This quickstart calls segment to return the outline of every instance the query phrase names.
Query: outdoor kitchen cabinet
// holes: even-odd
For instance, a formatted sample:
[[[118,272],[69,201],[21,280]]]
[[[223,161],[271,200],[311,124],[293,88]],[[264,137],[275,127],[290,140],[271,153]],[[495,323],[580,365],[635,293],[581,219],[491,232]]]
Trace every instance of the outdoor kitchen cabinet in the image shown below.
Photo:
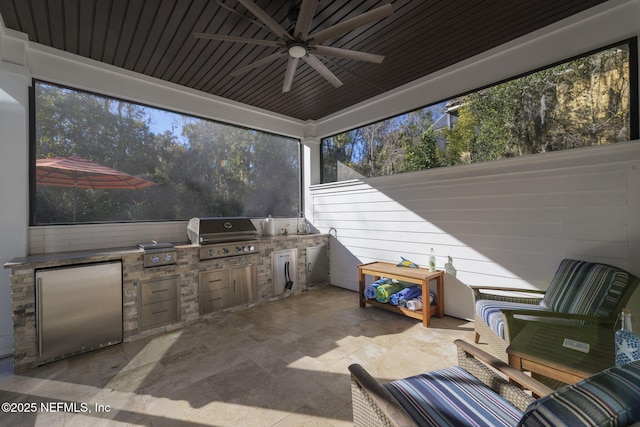
[[[326,283],[328,274],[327,263],[327,245],[320,245],[318,246],[310,247],[306,248],[306,259],[307,265],[306,267],[307,285],[312,285]]]
[[[280,295],[287,291],[290,291],[297,288],[298,282],[298,262],[297,249],[293,248],[289,249],[274,251],[272,253],[272,264],[273,294],[275,295]]]
[[[205,314],[220,308],[226,307],[230,305],[229,285],[229,269],[201,272],[199,280],[200,292],[200,313]]]
[[[200,299],[200,314],[206,314],[222,308],[243,304],[257,299],[257,271],[254,265],[249,264],[228,268],[201,272],[199,277]]]
[[[139,328],[143,329],[153,327],[180,320],[178,275],[163,277],[139,282]]]
[[[230,305],[238,305],[254,301],[257,297],[257,271],[254,265],[251,264],[242,266],[235,267],[230,270],[230,281],[229,285],[230,301]]]

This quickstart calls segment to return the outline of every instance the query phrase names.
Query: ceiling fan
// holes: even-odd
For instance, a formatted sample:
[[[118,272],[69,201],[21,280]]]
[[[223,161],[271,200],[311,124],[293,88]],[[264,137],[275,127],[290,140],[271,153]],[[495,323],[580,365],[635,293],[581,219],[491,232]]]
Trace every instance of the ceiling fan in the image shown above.
[[[309,33],[318,2],[317,0],[302,0],[292,35],[251,0],[237,0],[282,41],[275,41],[225,35],[202,33],[193,33],[193,37],[222,41],[238,42],[275,47],[279,48],[278,52],[262,58],[245,66],[236,69],[229,74],[235,78],[251,70],[267,64],[279,58],[288,56],[288,62],[282,92],[290,92],[298,63],[301,58],[336,88],[343,84],[315,55],[320,55],[338,57],[381,64],[385,56],[365,52],[322,45],[325,41],[348,32],[360,26],[377,21],[393,14],[393,8],[390,3],[371,10],[353,18],[341,22],[312,34]]]

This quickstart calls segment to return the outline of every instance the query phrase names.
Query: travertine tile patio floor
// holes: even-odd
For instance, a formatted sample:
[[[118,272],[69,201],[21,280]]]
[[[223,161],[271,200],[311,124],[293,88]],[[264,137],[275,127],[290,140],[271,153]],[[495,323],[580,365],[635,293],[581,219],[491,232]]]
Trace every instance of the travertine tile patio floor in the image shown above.
[[[42,366],[24,375],[13,375],[11,359],[0,360],[0,402],[17,403],[10,408],[22,412],[0,412],[1,426],[299,426],[352,426],[348,366],[359,362],[380,380],[393,379],[456,364],[453,339],[460,338],[473,342],[473,323],[449,317],[432,319],[431,328],[424,328],[419,321],[372,307],[360,308],[356,292],[328,286],[276,301],[260,304],[245,310],[236,311],[171,332],[106,348]]]

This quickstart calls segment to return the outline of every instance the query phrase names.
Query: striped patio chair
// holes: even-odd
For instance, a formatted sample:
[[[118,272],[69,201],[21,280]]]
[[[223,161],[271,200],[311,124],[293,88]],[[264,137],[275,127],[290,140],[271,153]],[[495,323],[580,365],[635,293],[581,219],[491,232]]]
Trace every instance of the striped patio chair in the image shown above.
[[[571,321],[581,324],[599,324],[613,327],[616,318],[628,302],[640,282],[637,277],[619,268],[605,264],[569,259],[563,259],[546,291],[472,286],[475,309],[475,343],[480,342],[481,337],[489,346],[490,352],[502,360],[507,361],[506,347],[528,321]],[[518,292],[519,296],[504,295],[505,291]]]
[[[557,427],[604,426],[627,426],[640,422],[640,361],[606,370],[579,382],[554,391],[491,355],[461,340],[457,339],[459,366],[448,368],[382,384],[376,381],[361,365],[350,365],[354,426],[523,426],[532,427],[553,426]],[[542,396],[536,399],[531,395]]]

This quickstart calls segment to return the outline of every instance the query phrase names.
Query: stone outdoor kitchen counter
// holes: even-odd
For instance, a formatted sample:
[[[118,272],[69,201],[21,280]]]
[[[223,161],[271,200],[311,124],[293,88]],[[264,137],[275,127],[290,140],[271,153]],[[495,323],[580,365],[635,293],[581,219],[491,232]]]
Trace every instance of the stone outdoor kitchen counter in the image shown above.
[[[35,282],[35,271],[39,269],[71,266],[116,260],[122,260],[123,312],[123,341],[129,341],[175,329],[209,318],[222,315],[226,312],[245,308],[249,306],[289,296],[328,283],[306,284],[306,248],[324,245],[328,248],[329,236],[325,234],[289,234],[270,237],[260,237],[256,240],[260,246],[260,252],[236,257],[200,261],[198,252],[201,246],[188,244],[176,245],[177,264],[148,268],[143,267],[143,250],[136,248],[125,248],[54,253],[15,258],[3,265],[11,271],[11,298],[14,334],[14,372],[21,373],[37,366],[37,344]],[[239,264],[254,264],[257,271],[257,297],[254,301],[236,306],[224,308],[205,315],[199,315],[199,272],[229,268]],[[155,328],[139,328],[139,285],[141,281],[155,280],[177,275],[179,290],[179,320]],[[297,249],[298,259],[297,284],[295,288],[278,295],[274,294],[271,253],[287,249]]]

